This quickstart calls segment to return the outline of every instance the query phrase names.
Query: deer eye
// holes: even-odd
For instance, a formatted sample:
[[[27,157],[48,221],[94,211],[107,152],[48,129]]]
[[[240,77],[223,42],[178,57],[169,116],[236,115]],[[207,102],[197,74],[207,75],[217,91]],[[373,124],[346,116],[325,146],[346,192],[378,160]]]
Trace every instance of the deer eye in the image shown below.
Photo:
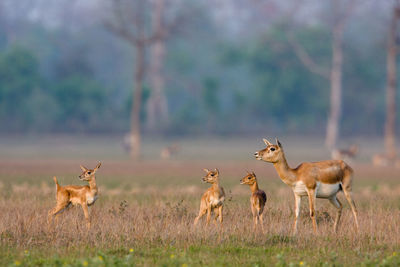
[[[214,176],[214,174],[211,174],[211,176]]]
[[[270,148],[270,151],[275,151],[275,148],[271,147],[273,148]]]
[[[86,173],[89,175],[92,173],[90,171]]]

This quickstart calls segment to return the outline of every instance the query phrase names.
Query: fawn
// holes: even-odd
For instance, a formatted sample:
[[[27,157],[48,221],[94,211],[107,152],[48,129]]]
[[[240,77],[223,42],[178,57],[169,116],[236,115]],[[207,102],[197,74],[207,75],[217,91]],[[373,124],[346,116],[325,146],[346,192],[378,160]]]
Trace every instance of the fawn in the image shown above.
[[[63,211],[71,206],[71,204],[75,205],[79,204],[82,207],[87,224],[87,228],[90,228],[91,224],[89,218],[88,207],[94,204],[98,197],[98,189],[96,184],[95,173],[100,167],[102,163],[98,163],[94,169],[89,169],[81,165],[82,173],[79,177],[80,180],[87,181],[90,185],[80,186],[74,185],[60,186],[55,175],[53,178],[56,185],[56,206],[48,212],[48,220],[49,226],[52,221],[53,217],[55,217]]]
[[[334,149],[331,154],[332,158],[332,159],[339,160],[343,160],[355,158],[358,153],[359,149],[358,145],[354,144],[347,149]]]
[[[322,198],[329,199],[331,203],[337,210],[337,215],[334,224],[334,230],[337,231],[337,227],[341,216],[342,205],[337,198],[337,193],[342,190],[352,210],[357,230],[359,229],[356,207],[351,195],[352,189],[353,169],[342,160],[329,160],[317,162],[306,162],[301,164],[295,169],[290,168],[287,162],[281,143],[276,139],[276,145],[274,145],[264,138],[263,140],[267,147],[255,153],[256,159],[272,163],[281,179],[284,183],[291,187],[294,193],[295,201],[295,219],[292,232],[297,233],[297,222],[300,211],[301,197],[308,196],[309,201],[310,215],[313,225],[314,232],[317,233],[317,228],[315,214],[315,202],[316,198]]]
[[[247,175],[240,180],[240,184],[245,184],[249,185],[252,193],[251,198],[250,196],[251,210],[253,215],[254,229],[255,230],[258,223],[258,220],[260,220],[261,227],[263,232],[264,232],[263,220],[263,214],[262,214],[267,200],[265,192],[263,190],[259,189],[257,180],[256,176],[254,172],[250,173],[248,171]]]
[[[211,212],[214,211],[215,215],[214,222],[215,224],[218,217],[221,225],[223,221],[223,203],[225,199],[225,193],[223,188],[219,184],[219,170],[215,168],[214,172],[207,169],[203,169],[207,174],[202,180],[207,183],[213,184],[210,188],[206,190],[201,199],[200,206],[200,210],[198,215],[194,221],[194,225],[196,225],[201,217],[207,213],[207,220],[206,225],[208,225],[211,218]]]

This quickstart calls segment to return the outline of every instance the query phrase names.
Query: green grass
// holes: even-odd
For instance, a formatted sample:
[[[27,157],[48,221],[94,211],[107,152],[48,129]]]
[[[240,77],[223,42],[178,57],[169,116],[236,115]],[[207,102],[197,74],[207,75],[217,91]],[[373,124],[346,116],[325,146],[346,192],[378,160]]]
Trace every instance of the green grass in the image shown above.
[[[186,248],[177,248],[172,246],[156,247],[126,247],[97,251],[92,248],[66,251],[62,253],[50,250],[45,251],[26,250],[18,253],[11,249],[6,251],[2,248],[0,256],[0,265],[5,266],[10,265],[33,266],[130,266],[134,265],[145,266],[199,266],[203,265],[210,266],[300,266],[352,266],[356,265],[371,266],[398,266],[400,262],[399,252],[384,252],[378,251],[361,253],[360,251],[339,251],[334,248],[319,248],[315,249],[309,248],[305,249],[300,252],[296,249],[289,247],[271,246],[267,240],[265,246],[255,246],[248,245],[240,246],[225,243],[215,246],[190,246]]]

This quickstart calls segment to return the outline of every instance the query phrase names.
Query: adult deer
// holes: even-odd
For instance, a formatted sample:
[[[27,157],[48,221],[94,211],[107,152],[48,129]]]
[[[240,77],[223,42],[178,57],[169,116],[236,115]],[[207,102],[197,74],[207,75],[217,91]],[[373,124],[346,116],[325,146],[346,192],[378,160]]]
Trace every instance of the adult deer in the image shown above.
[[[342,210],[342,205],[337,198],[337,193],[342,190],[352,210],[357,230],[359,229],[355,204],[352,198],[352,181],[353,171],[351,167],[341,160],[329,160],[317,162],[304,162],[294,169],[290,168],[286,160],[282,145],[277,138],[276,145],[272,144],[268,140],[264,139],[263,140],[267,147],[255,153],[255,159],[273,163],[276,170],[282,181],[286,184],[291,187],[294,193],[295,201],[295,219],[293,227],[294,235],[297,231],[297,223],[300,211],[301,197],[308,196],[309,202],[310,216],[312,220],[314,233],[317,233],[317,227],[315,215],[315,206],[316,198],[321,198],[328,199],[337,210],[337,214],[334,224],[334,230],[336,233]]]

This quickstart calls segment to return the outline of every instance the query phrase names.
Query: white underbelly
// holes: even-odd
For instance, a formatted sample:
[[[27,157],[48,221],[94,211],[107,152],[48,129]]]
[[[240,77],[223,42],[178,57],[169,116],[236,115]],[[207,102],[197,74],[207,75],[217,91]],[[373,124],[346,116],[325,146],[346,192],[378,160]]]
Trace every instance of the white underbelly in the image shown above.
[[[223,204],[224,198],[225,197],[217,198],[212,197],[211,199],[210,197],[210,201],[211,207],[215,208],[221,206]]]
[[[316,193],[316,197],[319,198],[330,198],[337,194],[340,188],[340,183],[332,184],[326,184],[319,182],[317,182]],[[306,196],[308,195],[306,186],[303,182],[299,181],[292,188],[295,194],[301,196]]]
[[[86,197],[87,202],[87,206],[88,204],[89,206],[95,204],[93,203],[97,200],[98,196],[96,195],[93,196],[88,194]]]
[[[337,193],[340,189],[340,183],[332,184],[326,184],[320,183],[320,184],[317,191],[317,197],[320,198],[330,198],[336,195]]]

